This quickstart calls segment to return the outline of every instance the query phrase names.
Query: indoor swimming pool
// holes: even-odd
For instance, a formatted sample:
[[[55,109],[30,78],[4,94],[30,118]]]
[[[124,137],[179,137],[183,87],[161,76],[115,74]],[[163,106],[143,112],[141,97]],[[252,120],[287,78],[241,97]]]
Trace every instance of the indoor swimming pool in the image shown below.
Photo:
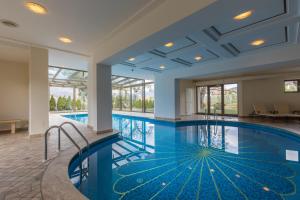
[[[119,136],[94,144],[80,157],[76,156],[71,162],[69,168],[69,175],[72,182],[77,189],[89,199],[178,199],[206,199],[210,200],[217,199],[268,199],[272,200],[279,199],[300,199],[297,188],[300,184],[300,170],[299,159],[300,141],[299,137],[289,132],[260,125],[246,124],[248,123],[205,121],[172,123],[113,115],[113,128],[121,131]]]

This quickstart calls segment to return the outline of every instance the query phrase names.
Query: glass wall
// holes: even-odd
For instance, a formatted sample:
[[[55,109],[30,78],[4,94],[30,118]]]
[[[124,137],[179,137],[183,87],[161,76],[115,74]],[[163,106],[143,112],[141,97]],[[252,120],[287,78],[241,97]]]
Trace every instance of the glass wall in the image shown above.
[[[237,84],[225,84],[224,87],[224,114],[235,115],[239,114],[238,113],[238,105],[237,98],[238,100],[237,93]]]
[[[216,111],[216,114],[223,115],[238,115],[238,94],[237,96],[238,84],[233,83],[235,84],[225,84],[210,86],[201,86],[197,87],[197,112],[199,113],[203,113],[214,114]]]
[[[212,114],[216,113],[217,114],[222,114],[222,87],[220,86],[210,86],[209,89],[209,98],[210,106],[209,113]]]
[[[199,113],[206,113],[208,110],[208,101],[207,97],[208,99],[207,92],[207,87],[198,87],[197,90],[197,94],[198,108],[197,108]]]
[[[152,83],[148,84],[146,84],[145,87],[145,112],[154,112],[154,84]]]
[[[137,112],[142,112],[143,110],[143,86],[136,86],[131,88],[132,90],[132,111]]]
[[[121,91],[122,106],[122,110],[127,111],[131,111],[131,92],[130,88],[123,88]]]
[[[121,102],[120,89],[113,89],[112,92],[112,104],[113,110],[121,110]]]
[[[137,79],[117,76],[113,75],[112,78],[112,87],[113,85],[112,94],[112,100],[113,110],[124,111],[141,112],[145,112],[154,113],[154,84],[152,81],[148,80]]]

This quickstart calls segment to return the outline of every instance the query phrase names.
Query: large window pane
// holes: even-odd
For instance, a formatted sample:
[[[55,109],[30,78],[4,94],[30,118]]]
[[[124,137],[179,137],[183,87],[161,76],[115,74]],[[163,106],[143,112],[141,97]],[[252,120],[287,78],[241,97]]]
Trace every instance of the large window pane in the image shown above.
[[[145,87],[145,111],[148,112],[154,112],[154,84],[146,84]]]
[[[113,89],[112,92],[112,104],[113,110],[120,110],[121,108],[121,102],[120,89]]]
[[[211,86],[210,89],[210,113],[212,114],[216,113],[217,114],[222,114],[222,87],[220,86]]]
[[[143,104],[142,100],[143,92],[143,87],[141,86],[135,86],[137,87],[132,87],[132,111],[141,112],[143,111]]]
[[[122,110],[125,111],[130,111],[130,87],[128,88],[124,88],[121,90],[122,100]]]
[[[236,115],[238,114],[238,110],[237,89],[237,84],[225,84],[224,87],[224,114]]]
[[[198,107],[197,109],[199,113],[207,113],[208,109],[207,98],[207,88],[206,86],[204,87],[198,87],[197,90],[197,103]]]
[[[283,82],[285,83],[285,92],[297,92],[298,90],[298,81],[296,80],[289,80],[291,81],[287,81]]]

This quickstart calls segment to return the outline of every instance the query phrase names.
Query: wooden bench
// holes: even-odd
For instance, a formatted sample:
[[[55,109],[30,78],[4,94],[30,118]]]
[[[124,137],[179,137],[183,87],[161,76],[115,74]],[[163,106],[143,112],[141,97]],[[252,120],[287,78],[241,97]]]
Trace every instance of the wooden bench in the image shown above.
[[[0,124],[10,124],[11,126],[11,133],[14,134],[16,129],[16,123],[22,121],[18,119],[14,119],[16,120],[0,120]]]

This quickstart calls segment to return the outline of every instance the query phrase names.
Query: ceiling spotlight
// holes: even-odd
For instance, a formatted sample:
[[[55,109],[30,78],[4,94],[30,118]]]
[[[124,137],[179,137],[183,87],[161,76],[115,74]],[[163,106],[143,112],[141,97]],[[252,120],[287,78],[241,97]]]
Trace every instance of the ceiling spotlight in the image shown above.
[[[174,44],[173,42],[169,42],[164,45],[164,46],[169,48],[175,45]]]
[[[160,69],[165,69],[165,66],[164,65],[160,65]]]
[[[197,60],[195,61],[199,61],[203,58],[201,56],[197,56],[193,59]]]
[[[134,59],[136,58],[132,57],[127,60],[131,62],[134,61],[136,60]]]
[[[266,42],[262,39],[257,39],[259,40],[255,40],[250,43],[252,46],[259,46],[265,43]]]
[[[12,21],[4,19],[3,19],[1,20],[0,20],[2,24],[8,27],[14,28],[18,27],[18,24]]]
[[[25,6],[28,7],[26,8],[33,12],[37,14],[45,14],[47,13],[47,9],[43,6],[37,3],[31,2],[27,2],[26,4],[25,2]]]
[[[59,40],[64,43],[72,43],[72,40],[70,38],[64,37],[60,37]]]
[[[249,17],[253,14],[253,11],[251,10],[244,12],[237,15],[232,19],[239,20],[243,20]]]

